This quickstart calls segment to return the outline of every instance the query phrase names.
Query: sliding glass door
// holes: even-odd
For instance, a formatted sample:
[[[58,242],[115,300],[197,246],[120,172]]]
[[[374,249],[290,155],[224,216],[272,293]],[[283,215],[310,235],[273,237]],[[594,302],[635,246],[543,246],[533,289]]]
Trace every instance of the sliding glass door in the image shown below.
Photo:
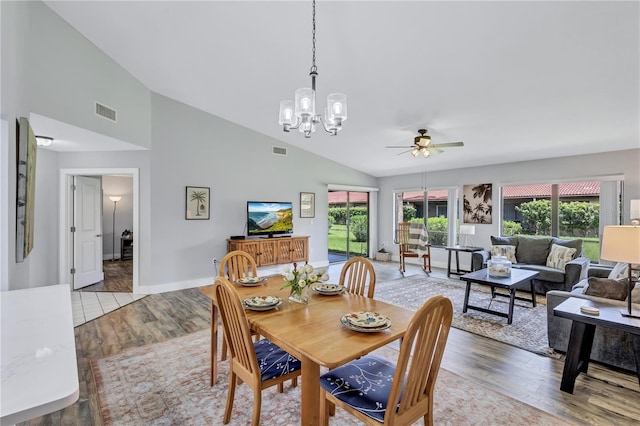
[[[369,192],[343,191],[329,191],[328,198],[329,202],[328,217],[329,222],[328,241],[328,254],[329,262],[332,263],[344,261],[351,257],[358,256],[368,257],[369,237]]]

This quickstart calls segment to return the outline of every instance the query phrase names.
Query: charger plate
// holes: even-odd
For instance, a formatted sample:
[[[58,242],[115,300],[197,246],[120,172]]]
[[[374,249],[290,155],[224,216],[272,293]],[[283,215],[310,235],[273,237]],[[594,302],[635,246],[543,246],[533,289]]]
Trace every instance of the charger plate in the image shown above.
[[[266,282],[268,278],[264,277],[245,277],[235,281],[244,286],[255,286],[260,285]]]
[[[263,311],[273,309],[281,304],[283,300],[278,297],[272,296],[256,296],[242,300],[243,306],[248,309],[258,311]]]
[[[382,324],[376,327],[361,327],[354,325],[348,320],[347,315],[340,317],[340,321],[342,325],[351,330],[359,332],[370,333],[380,332],[389,328],[392,326],[392,322],[389,318],[384,324]]]

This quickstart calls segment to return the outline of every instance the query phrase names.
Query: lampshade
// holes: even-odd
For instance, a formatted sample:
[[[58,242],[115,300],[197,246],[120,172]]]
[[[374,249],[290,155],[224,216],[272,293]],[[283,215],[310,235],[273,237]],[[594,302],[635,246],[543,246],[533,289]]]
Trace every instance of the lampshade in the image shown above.
[[[475,235],[475,226],[473,225],[460,225],[459,233],[462,235]]]
[[[120,196],[109,196],[109,198],[111,201],[116,202],[120,201],[122,197]]]
[[[602,237],[601,254],[601,259],[624,263],[635,264],[640,264],[640,227],[636,226],[605,226]]]

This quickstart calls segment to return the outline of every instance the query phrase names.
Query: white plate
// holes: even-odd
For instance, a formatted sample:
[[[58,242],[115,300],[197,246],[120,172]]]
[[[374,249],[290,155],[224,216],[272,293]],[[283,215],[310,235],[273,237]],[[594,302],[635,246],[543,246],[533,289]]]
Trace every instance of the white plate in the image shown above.
[[[278,307],[283,303],[281,299],[276,305],[267,306],[265,307],[251,306],[247,305],[244,301],[242,303],[244,308],[254,311],[268,311],[274,309]]]
[[[325,295],[335,295],[343,293],[345,291],[345,287],[341,285],[337,284],[316,284],[311,287],[313,291]]]
[[[260,285],[266,282],[268,278],[262,277],[245,277],[236,281],[237,283],[242,285],[245,286],[255,286]]]
[[[386,324],[391,320],[387,317],[376,312],[364,311],[356,311],[344,315],[344,318],[352,325],[361,328],[377,328]]]
[[[280,298],[273,296],[266,295],[268,296],[256,296],[244,299],[242,303],[249,307],[258,308],[263,308],[272,307],[278,304],[281,300]]]
[[[343,326],[351,330],[359,332],[371,333],[378,332],[388,329],[392,326],[392,321],[388,320],[385,324],[377,327],[362,327],[354,326],[344,315],[340,320]]]

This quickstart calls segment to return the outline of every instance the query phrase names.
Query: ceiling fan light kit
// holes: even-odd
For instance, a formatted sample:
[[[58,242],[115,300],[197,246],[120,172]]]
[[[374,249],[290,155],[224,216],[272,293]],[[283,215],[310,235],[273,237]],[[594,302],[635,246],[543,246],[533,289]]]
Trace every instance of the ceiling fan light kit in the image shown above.
[[[419,129],[418,132],[421,135],[414,138],[414,144],[411,146],[387,146],[387,148],[402,148],[407,150],[397,154],[399,155],[410,152],[413,157],[417,157],[421,152],[426,159],[432,154],[439,154],[444,151],[438,148],[445,147],[459,147],[464,146],[464,142],[457,142],[438,144],[432,144],[430,136],[426,134],[428,130],[424,129]]]
[[[316,13],[315,0],[313,0],[312,39],[312,64],[310,72],[312,88],[300,88],[295,91],[295,101],[285,100],[280,102],[279,124],[283,126],[284,133],[297,129],[309,139],[316,129],[316,124],[321,123],[323,127],[330,135],[335,136],[342,128],[342,122],[347,119],[347,104],[346,95],[341,93],[333,93],[327,96],[327,105],[324,109],[324,116],[316,113],[316,79],[318,75],[316,64]]]

